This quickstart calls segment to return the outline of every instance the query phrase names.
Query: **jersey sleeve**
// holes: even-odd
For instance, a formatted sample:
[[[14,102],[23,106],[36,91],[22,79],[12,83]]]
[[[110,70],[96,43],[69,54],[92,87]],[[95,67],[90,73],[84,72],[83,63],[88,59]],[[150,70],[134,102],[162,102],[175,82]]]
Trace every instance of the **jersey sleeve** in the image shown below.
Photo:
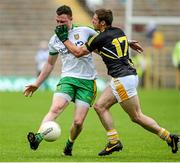
[[[99,41],[98,36],[97,34],[93,36],[92,36],[85,45],[90,52],[97,50],[98,50],[99,47],[100,49],[100,41],[99,43],[98,39]]]
[[[57,55],[59,52],[55,49],[54,45],[55,39],[54,35],[50,40],[48,45],[49,51],[49,55]]]

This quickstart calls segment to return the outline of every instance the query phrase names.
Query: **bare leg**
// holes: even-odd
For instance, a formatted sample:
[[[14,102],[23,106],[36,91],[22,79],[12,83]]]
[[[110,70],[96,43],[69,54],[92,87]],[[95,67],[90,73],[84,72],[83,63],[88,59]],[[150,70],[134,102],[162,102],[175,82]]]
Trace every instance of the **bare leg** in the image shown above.
[[[71,127],[70,132],[70,137],[73,142],[76,138],[77,138],[81,131],[83,126],[83,123],[87,115],[89,108],[89,106],[85,106],[77,105],[76,106],[74,117],[74,120]]]
[[[53,99],[52,104],[49,111],[46,115],[42,121],[41,125],[42,124],[45,122],[54,120],[58,117],[61,112],[62,114],[62,112],[68,104],[68,102],[64,97],[60,96],[56,96],[54,95]],[[33,132],[29,132],[27,136],[28,140],[30,144],[31,149],[36,150],[38,147],[40,143],[43,139],[43,135],[38,130],[38,133],[34,134]]]
[[[107,135],[109,143],[106,146],[102,151],[98,153],[99,156],[103,156],[111,154],[113,152],[122,150],[123,147],[119,139],[118,133],[114,127],[112,116],[110,112],[110,108],[113,104],[117,103],[117,101],[112,91],[110,86],[108,86],[103,92],[102,94],[94,106],[95,109],[97,113],[102,124],[106,130],[107,131]]]
[[[97,113],[102,124],[106,130],[107,131],[114,129],[114,125],[113,123],[112,116],[109,110],[112,105],[116,103],[117,103],[117,101],[114,96],[113,94],[110,86],[108,86],[103,92],[97,102],[95,103],[94,108]]]
[[[141,111],[139,100],[137,95],[127,100],[120,103],[123,108],[128,114],[133,122],[137,123],[147,130],[153,133],[158,135],[161,139],[165,140],[170,147],[171,147],[172,151],[172,153],[177,153],[178,149],[178,145],[179,139],[178,135],[174,134],[170,134],[170,132],[165,129],[160,127],[157,123],[156,121],[149,117],[143,114]]]
[[[66,145],[63,152],[63,155],[70,156],[72,156],[72,152],[73,144],[76,138],[77,138],[81,131],[83,126],[83,121],[84,123],[85,118],[87,115],[89,109],[89,105],[87,104],[76,104],[75,112],[74,116],[74,120],[71,127],[70,132],[70,136],[66,143]]]
[[[141,111],[139,100],[137,95],[131,98],[120,103],[120,104],[122,107],[128,114],[133,122],[137,123],[147,130],[152,132],[153,133],[158,134],[161,128],[157,123],[156,121],[149,117],[143,114]]]
[[[41,125],[42,124],[45,122],[50,121],[51,121],[55,120],[63,111],[65,108],[69,103],[64,97],[60,96],[58,96],[54,95],[53,99],[52,104],[49,111],[46,115],[42,121]]]

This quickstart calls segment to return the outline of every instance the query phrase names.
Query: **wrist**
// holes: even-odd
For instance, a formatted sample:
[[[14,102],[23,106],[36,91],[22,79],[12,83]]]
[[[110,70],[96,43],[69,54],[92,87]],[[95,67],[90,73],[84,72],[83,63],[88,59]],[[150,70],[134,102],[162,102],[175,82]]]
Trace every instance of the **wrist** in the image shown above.
[[[40,84],[38,83],[34,83],[33,86],[37,88],[39,88]]]
[[[61,40],[64,44],[68,39],[69,38],[65,38]]]
[[[133,41],[132,40],[128,40],[128,44],[130,45]]]

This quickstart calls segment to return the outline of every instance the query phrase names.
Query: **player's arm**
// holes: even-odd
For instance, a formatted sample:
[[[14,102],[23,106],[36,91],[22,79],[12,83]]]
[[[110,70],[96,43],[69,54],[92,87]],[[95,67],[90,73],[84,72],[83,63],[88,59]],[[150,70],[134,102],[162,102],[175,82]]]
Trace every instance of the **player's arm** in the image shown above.
[[[32,96],[32,95],[39,87],[49,75],[52,71],[53,69],[58,56],[59,55],[49,55],[48,59],[42,70],[40,74],[35,82],[35,83],[28,85],[26,87],[24,91],[24,96],[29,97],[27,96]]]
[[[141,46],[138,41],[134,40],[128,40],[128,43],[131,48],[139,53],[142,53],[143,52],[143,48]]]
[[[79,47],[74,44],[69,40],[66,40],[64,43],[64,44],[68,49],[71,53],[77,57],[81,57],[81,56],[89,54],[89,51],[86,46],[83,46]]]
[[[55,30],[55,32],[60,41],[64,42],[63,43],[71,53],[77,57],[80,57],[89,53],[88,48],[87,50],[86,46],[77,47],[76,45],[71,42],[68,38],[68,30],[66,25],[60,25],[62,26],[57,26]]]
[[[73,53],[76,57],[80,57],[84,55],[89,54],[89,51],[86,46],[78,47],[71,42],[72,41],[67,40],[63,42],[65,43],[64,44],[68,49],[71,53]],[[143,48],[141,46],[138,41],[134,40],[129,40],[128,42],[130,47],[134,50],[138,52],[138,53],[142,53],[143,52]]]

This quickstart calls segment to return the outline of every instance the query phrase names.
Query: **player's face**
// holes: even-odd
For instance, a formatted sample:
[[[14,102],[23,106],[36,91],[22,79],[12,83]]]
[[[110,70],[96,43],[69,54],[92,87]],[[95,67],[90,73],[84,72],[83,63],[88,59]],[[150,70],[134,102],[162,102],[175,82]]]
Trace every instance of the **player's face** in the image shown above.
[[[92,23],[95,30],[99,30],[100,29],[100,25],[98,17],[95,13],[92,19]]]
[[[68,15],[64,14],[60,15],[56,15],[56,19],[57,25],[67,25],[67,26],[70,30],[72,23],[72,17]]]

